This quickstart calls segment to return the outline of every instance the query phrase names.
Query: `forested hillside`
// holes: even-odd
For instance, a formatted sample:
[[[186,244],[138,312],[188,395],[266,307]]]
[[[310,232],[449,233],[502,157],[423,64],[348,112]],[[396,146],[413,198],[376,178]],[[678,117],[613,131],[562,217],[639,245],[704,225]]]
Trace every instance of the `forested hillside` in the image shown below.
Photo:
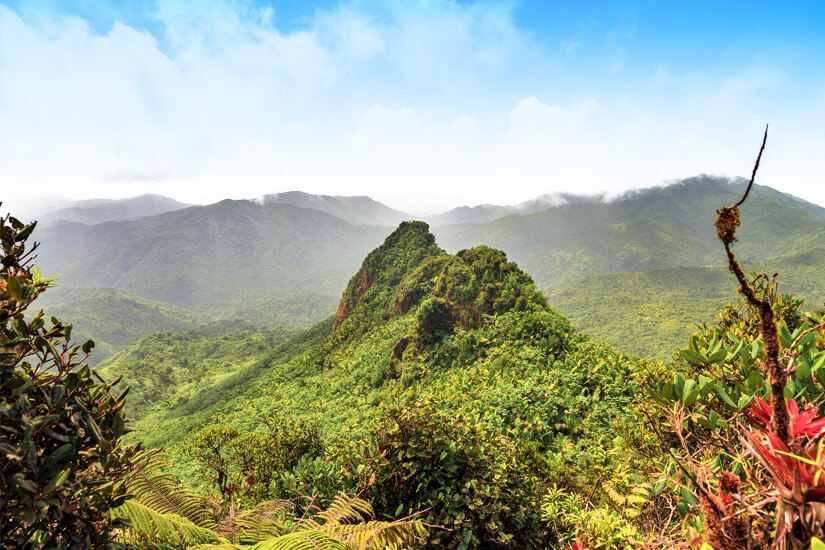
[[[457,547],[500,544],[540,547],[545,537],[540,510],[543,487],[553,483],[581,492],[589,482],[581,456],[600,460],[608,472],[621,445],[614,432],[625,420],[642,371],[628,358],[579,334],[547,304],[528,276],[498,250],[479,246],[450,256],[438,247],[423,222],[404,223],[369,255],[344,292],[335,318],[279,346],[270,347],[255,360],[226,369],[226,377],[201,377],[197,350],[216,349],[215,364],[234,346],[238,358],[249,357],[259,339],[231,333],[214,338],[197,338],[189,370],[182,365],[182,338],[159,335],[132,347],[103,368],[109,377],[119,374],[137,390],[136,402],[126,412],[138,417],[134,437],[178,455],[176,470],[191,482],[201,486],[198,455],[190,446],[223,440],[221,453],[230,452],[232,439],[246,433],[266,434],[269,423],[289,422],[299,426],[317,426],[323,448],[272,480],[271,495],[286,498],[308,491],[330,498],[337,490],[358,490],[369,497],[378,514],[397,519],[421,510],[428,523],[452,524],[453,531],[431,535],[429,547]],[[397,474],[431,467],[432,452],[445,462],[427,475],[432,483],[397,492],[391,488]],[[461,487],[473,478],[484,484],[467,493]],[[511,503],[497,512],[490,502]],[[495,479],[506,479],[502,485],[487,485]],[[411,432],[399,440],[398,429]]]
[[[736,285],[726,267],[698,267],[611,274],[586,278],[550,292],[550,302],[579,329],[597,340],[608,342],[627,353],[654,359],[667,360],[701,323],[714,323],[718,314],[727,303],[736,300]],[[755,265],[745,264],[746,270],[777,275],[779,291],[805,298],[811,310],[821,306],[825,300],[825,249],[817,247],[805,252]]]
[[[51,314],[59,317],[70,316],[75,319],[74,325],[77,338],[93,338],[96,343],[96,351],[89,359],[94,364],[106,359],[147,334],[155,332],[177,332],[191,328],[205,322],[205,317],[185,308],[167,303],[140,297],[121,291],[111,289],[58,287],[43,296],[38,305]]]
[[[445,249],[454,250],[482,243],[502,249],[534,276],[539,287],[548,291],[589,276],[608,273],[725,264],[719,254],[712,221],[717,205],[729,203],[742,194],[746,183],[702,176],[657,189],[644,190],[607,203],[579,203],[567,204],[530,215],[504,217],[485,224],[468,224],[435,228],[435,233]],[[821,244],[825,238],[825,210],[770,189],[756,186],[748,202],[742,208],[743,223],[739,256],[747,262],[763,262],[769,259],[804,252]]]

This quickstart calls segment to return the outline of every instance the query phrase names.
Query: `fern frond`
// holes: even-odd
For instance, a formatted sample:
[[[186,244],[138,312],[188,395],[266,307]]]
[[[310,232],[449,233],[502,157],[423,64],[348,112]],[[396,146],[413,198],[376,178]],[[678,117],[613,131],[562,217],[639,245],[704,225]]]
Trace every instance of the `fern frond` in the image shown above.
[[[390,522],[374,521],[374,510],[368,502],[360,498],[342,493],[335,497],[327,509],[319,512],[312,517],[300,520],[295,531],[316,530],[322,531],[345,543],[347,548],[354,550],[394,550],[402,548],[424,537],[427,532],[420,521],[407,519]]]
[[[303,530],[268,539],[254,545],[238,545],[226,544],[214,545],[210,544],[197,546],[188,550],[347,550],[351,549],[345,543],[324,532],[316,530]]]
[[[174,475],[163,471],[169,464],[164,459],[156,455],[150,459],[146,465],[135,473],[127,483],[127,489],[134,498],[148,507],[158,512],[166,514],[175,514],[186,518],[196,525],[208,529],[214,529],[216,525],[214,507],[207,498],[188,488]]]
[[[321,511],[309,518],[302,519],[299,523],[297,530],[306,529],[322,529],[329,532],[329,529],[342,524],[361,522],[366,518],[374,518],[374,512],[370,504],[366,501],[355,496],[350,496],[342,493],[335,497],[327,509]]]
[[[346,543],[348,547],[354,550],[399,550],[407,547],[426,536],[426,529],[420,521],[414,520],[400,520],[392,522],[370,521],[363,523],[337,526],[330,534]]]
[[[280,500],[263,501],[251,510],[239,511],[231,521],[227,519],[219,523],[216,530],[228,538],[247,545],[257,543],[264,540],[282,535],[288,532],[285,522],[292,520],[293,506],[291,502]]]
[[[626,504],[626,500],[624,496],[614,489],[607,481],[602,483],[602,487],[606,493],[610,498],[619,508],[623,508]]]
[[[628,495],[623,495],[617,492],[609,483],[605,482],[602,485],[606,493],[617,506],[624,517],[630,519],[637,517],[641,512],[643,507],[648,501],[652,494],[651,486],[646,483],[639,484],[633,487]]]
[[[130,500],[110,511],[110,517],[126,519],[129,523],[128,527],[117,530],[117,540],[127,544],[148,543],[157,550],[184,550],[192,545],[207,543],[219,544],[227,541],[210,530],[196,525],[186,518],[176,514],[159,512],[135,500]]]

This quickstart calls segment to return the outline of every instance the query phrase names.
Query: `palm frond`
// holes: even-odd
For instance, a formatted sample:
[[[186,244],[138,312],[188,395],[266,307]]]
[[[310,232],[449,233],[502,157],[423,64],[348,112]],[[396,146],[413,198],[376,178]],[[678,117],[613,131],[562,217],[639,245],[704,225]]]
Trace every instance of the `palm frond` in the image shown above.
[[[184,550],[193,545],[208,543],[218,544],[228,542],[210,530],[196,525],[188,519],[177,514],[159,512],[133,499],[110,511],[110,517],[115,518],[120,518],[128,520],[128,526],[117,531],[117,541],[130,545],[137,543],[150,543],[152,548],[159,550]]]

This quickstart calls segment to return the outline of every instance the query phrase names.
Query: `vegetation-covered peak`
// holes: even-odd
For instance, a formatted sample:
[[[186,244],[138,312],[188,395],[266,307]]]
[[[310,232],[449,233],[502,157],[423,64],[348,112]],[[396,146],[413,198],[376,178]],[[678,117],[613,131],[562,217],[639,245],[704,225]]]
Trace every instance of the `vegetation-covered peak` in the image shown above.
[[[404,222],[384,242],[367,256],[361,268],[349,283],[340,303],[333,328],[334,333],[346,324],[347,328],[339,333],[345,339],[352,333],[361,333],[375,324],[412,311],[415,315],[415,325],[402,347],[414,340],[417,345],[409,349],[419,349],[438,341],[458,327],[469,329],[482,327],[484,315],[500,314],[511,310],[546,309],[546,299],[535,288],[532,278],[507,259],[505,252],[485,246],[462,250],[451,256],[437,246],[427,224],[420,222]]]
[[[343,295],[337,311],[333,331],[337,330],[352,313],[357,306],[362,305],[359,309],[373,312],[389,313],[386,308],[391,302],[392,289],[401,283],[404,278],[409,278],[410,272],[418,272],[427,259],[447,255],[435,243],[435,237],[430,233],[428,224],[419,221],[401,222],[398,228],[385,239],[384,243],[367,255],[357,273],[350,281]]]

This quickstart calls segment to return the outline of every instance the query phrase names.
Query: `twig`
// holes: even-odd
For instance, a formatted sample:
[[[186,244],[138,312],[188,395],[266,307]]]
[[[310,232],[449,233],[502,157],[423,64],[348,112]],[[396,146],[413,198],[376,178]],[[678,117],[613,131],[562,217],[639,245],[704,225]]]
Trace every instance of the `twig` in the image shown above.
[[[777,327],[774,321],[774,314],[770,301],[757,295],[755,289],[749,283],[730,246],[735,240],[735,232],[740,223],[738,208],[746,199],[753,184],[766,143],[768,127],[766,127],[763,141],[754,166],[751,179],[743,197],[732,206],[724,206],[719,210],[715,223],[718,238],[724,245],[730,270],[736,277],[740,285],[739,291],[758,312],[765,356],[765,369],[770,379],[772,413],[770,429],[784,444],[789,445],[790,440],[789,427],[790,420],[784,393],[787,377],[786,370],[779,365],[779,340]]]
[[[667,452],[680,468],[685,475],[692,481],[694,485],[709,501],[715,505],[715,497],[700,484],[696,478],[684,465],[668,446],[666,449]],[[661,441],[667,446],[665,442],[666,440],[661,433],[645,408],[641,406],[641,410],[650,423],[651,426]]]
[[[751,178],[744,194],[740,200],[733,207],[737,207],[744,203],[747,198],[755,179],[755,176],[759,166],[762,154],[765,148],[768,131],[768,126],[766,123],[766,126],[761,147],[753,169]]]

